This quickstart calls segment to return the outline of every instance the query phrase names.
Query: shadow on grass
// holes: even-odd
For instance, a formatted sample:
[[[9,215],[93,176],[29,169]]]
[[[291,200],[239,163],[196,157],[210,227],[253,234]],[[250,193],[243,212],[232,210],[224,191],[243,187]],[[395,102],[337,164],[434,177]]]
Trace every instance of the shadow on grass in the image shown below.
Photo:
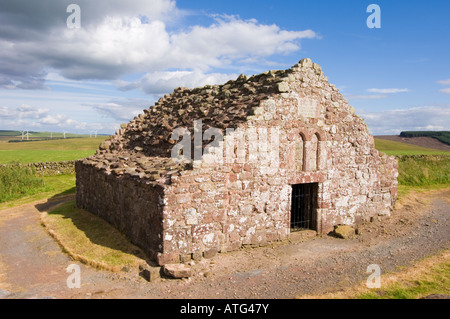
[[[138,247],[131,243],[128,237],[115,228],[105,220],[83,209],[77,208],[75,201],[75,193],[73,189],[65,191],[50,198],[45,203],[34,205],[41,212],[47,212],[48,216],[56,215],[60,215],[65,219],[70,219],[75,227],[87,237],[91,243],[127,254],[138,258],[147,263],[148,266],[157,267],[156,263],[147,257],[145,253]]]

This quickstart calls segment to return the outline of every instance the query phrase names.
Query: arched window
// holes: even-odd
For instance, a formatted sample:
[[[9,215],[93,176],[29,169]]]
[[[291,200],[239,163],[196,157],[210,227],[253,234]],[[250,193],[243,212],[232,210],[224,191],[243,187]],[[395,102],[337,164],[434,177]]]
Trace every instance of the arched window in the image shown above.
[[[305,145],[304,140],[305,140],[302,134],[300,134],[295,142],[295,167],[297,172],[299,171],[303,171],[305,162],[304,160],[305,158]]]
[[[312,136],[310,143],[310,147],[308,157],[310,171],[315,171],[319,170],[319,147],[320,137],[317,133]]]

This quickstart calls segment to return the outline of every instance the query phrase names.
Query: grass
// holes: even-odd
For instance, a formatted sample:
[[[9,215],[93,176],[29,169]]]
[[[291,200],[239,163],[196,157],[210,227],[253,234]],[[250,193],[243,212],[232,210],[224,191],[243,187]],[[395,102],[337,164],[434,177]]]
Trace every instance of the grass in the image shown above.
[[[403,267],[403,269],[397,272],[388,274],[382,274],[381,279],[381,288],[375,289],[368,289],[365,281],[357,285],[339,292],[315,296],[302,296],[298,298],[308,299],[312,298],[317,299],[419,299],[434,294],[441,294],[450,295],[450,250],[446,250],[437,255],[429,257],[417,262],[412,267]]]
[[[418,187],[437,185],[446,185],[450,184],[450,156],[403,156],[398,158],[399,164],[399,175],[398,180],[400,185],[407,186],[413,186]]]
[[[450,184],[434,184],[436,185],[416,186],[411,186],[399,185],[398,188],[398,195],[397,202],[401,201],[402,200],[408,196],[406,195],[413,193],[417,193],[426,195],[430,193],[430,192],[443,190],[448,189],[450,189]]]
[[[39,183],[39,187],[18,189],[13,196],[8,195],[12,190],[3,191],[1,186],[0,188],[0,210],[8,208],[22,205],[55,196],[61,196],[75,193],[76,178],[74,174],[63,174],[55,176],[32,176],[38,179]],[[27,189],[27,192],[24,192],[23,189]],[[0,168],[1,173],[2,168]]]
[[[6,141],[0,141],[0,164],[9,163],[13,161],[18,161],[24,163],[60,161],[66,161],[75,160],[87,157],[94,154],[98,147],[107,137],[103,136],[104,137],[54,140],[40,141],[29,143],[9,143]]]
[[[398,179],[399,183],[398,194],[400,198],[405,196],[412,191],[419,192],[448,188],[450,187],[450,152],[436,150],[399,142],[375,138],[375,146],[380,151],[388,154],[397,156],[399,163],[399,175]]]
[[[47,186],[42,178],[36,176],[34,171],[30,169],[26,168],[0,167],[0,203],[11,201],[25,196],[47,191]]]
[[[450,152],[446,151],[442,151],[434,149],[423,147],[418,146],[405,143],[387,140],[375,138],[375,145],[376,149],[389,155],[401,156],[406,155],[450,155]]]
[[[113,271],[119,271],[125,266],[136,267],[144,261],[144,255],[140,249],[130,243],[128,239],[112,226],[102,219],[90,213],[76,207],[74,200],[63,204],[51,212],[42,214],[41,219],[47,230],[74,259],[97,268]]]
[[[16,161],[23,163],[47,162],[70,161],[88,157],[96,152],[94,151],[68,151],[46,150],[28,150],[10,151],[0,150],[0,164],[4,164],[9,163]]]
[[[417,265],[408,269],[400,275],[384,278],[387,283],[385,287],[355,295],[359,299],[419,299],[434,294],[441,294],[450,295],[450,253],[448,251],[436,257],[430,258],[421,262]]]

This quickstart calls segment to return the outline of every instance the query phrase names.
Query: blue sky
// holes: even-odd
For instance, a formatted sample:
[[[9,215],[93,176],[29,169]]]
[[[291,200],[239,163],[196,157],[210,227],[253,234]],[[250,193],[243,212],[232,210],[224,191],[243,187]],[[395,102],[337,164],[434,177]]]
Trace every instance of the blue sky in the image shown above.
[[[209,84],[219,84],[235,78],[241,73],[256,74],[271,69],[286,69],[306,57],[321,65],[330,82],[336,85],[369,125],[372,134],[397,134],[403,130],[450,130],[450,18],[450,1],[365,1],[357,0],[335,1],[277,1],[131,0],[127,1],[49,0],[0,0],[0,129],[8,129],[87,133],[93,130],[109,134],[176,87],[181,86],[194,87]],[[78,4],[81,10],[81,29],[68,29],[66,21],[69,15],[65,9],[72,3]],[[372,2],[381,8],[381,29],[368,29],[366,22],[370,14],[365,11]]]

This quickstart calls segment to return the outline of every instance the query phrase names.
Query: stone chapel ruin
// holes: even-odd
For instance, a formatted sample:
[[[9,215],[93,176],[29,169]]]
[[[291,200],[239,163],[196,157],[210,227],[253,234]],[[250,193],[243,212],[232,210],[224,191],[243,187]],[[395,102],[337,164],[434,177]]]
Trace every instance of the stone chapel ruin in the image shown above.
[[[302,229],[312,229],[323,235],[330,232],[336,224],[356,225],[374,216],[389,215],[397,197],[397,163],[395,159],[377,151],[367,126],[333,85],[329,84],[320,66],[304,58],[300,63],[285,71],[271,71],[248,78],[244,75],[225,84],[192,89],[179,88],[127,124],[123,124],[116,134],[102,144],[96,154],[76,163],[78,206],[102,217],[124,233],[160,265],[174,263],[220,252],[236,250],[246,245],[264,245],[289,238],[291,232]]]

